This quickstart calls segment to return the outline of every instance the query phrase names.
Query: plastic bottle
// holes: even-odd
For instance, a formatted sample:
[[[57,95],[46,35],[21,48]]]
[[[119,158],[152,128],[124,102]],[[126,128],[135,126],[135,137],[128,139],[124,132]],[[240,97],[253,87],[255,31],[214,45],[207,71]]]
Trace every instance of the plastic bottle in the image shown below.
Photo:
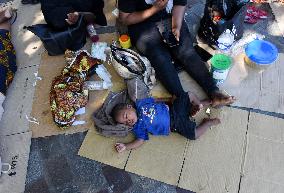
[[[93,24],[89,24],[88,26],[87,24],[87,31],[89,35],[92,42],[98,42],[99,38],[99,37],[97,33]]]
[[[110,88],[112,85],[112,83],[111,82],[101,81],[85,81],[84,85],[84,89],[85,88],[89,90],[102,90]]]

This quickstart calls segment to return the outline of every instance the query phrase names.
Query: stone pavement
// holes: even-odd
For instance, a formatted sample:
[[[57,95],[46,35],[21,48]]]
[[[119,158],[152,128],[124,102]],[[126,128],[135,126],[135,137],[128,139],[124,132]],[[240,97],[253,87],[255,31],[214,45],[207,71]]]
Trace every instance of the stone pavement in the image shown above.
[[[61,192],[68,193],[91,192],[89,193],[134,192],[140,193],[147,192],[156,193],[160,192],[179,193],[187,193],[191,192],[150,179],[133,174],[90,160],[77,156],[77,152],[84,138],[86,133],[79,133],[72,135],[62,135],[45,138],[33,139],[31,142],[30,156],[28,166],[25,192],[36,193],[56,193]],[[25,154],[30,152],[27,148],[30,143],[30,138],[17,145],[18,147],[23,146],[22,148],[12,148],[7,150],[8,145],[7,141],[12,141],[10,136],[15,136],[17,141],[22,136],[29,136],[29,124],[26,119],[26,115],[29,116],[31,110],[34,91],[33,83],[35,82],[35,78],[34,73],[37,72],[40,61],[40,54],[43,50],[39,41],[30,33],[22,30],[22,26],[39,22],[38,19],[42,19],[40,11],[38,12],[39,5],[32,6],[28,5],[24,6],[20,4],[20,0],[15,0],[16,7],[19,7],[20,16],[17,21],[18,23],[13,30],[13,37],[16,37],[15,43],[17,52],[22,60],[18,61],[19,67],[16,77],[9,91],[5,106],[6,111],[0,126],[1,146],[1,155],[3,155],[3,161],[12,162],[13,156],[2,152],[14,150],[15,155],[23,155],[21,162],[23,168],[17,170],[22,173],[22,178],[19,183],[2,190],[2,185],[0,180],[0,192],[11,193],[23,192],[27,159],[21,149],[25,149]],[[186,17],[193,23],[191,31],[196,31],[198,22],[203,11],[203,1],[196,0],[189,2],[195,5],[190,13]],[[283,12],[278,11],[277,20],[283,34]],[[281,46],[282,37],[277,37]],[[282,10],[279,6],[275,8],[272,9]],[[13,175],[6,177],[11,180]],[[283,115],[276,114],[283,119]],[[250,112],[254,110],[246,109]],[[249,180],[245,182],[249,185]],[[31,10],[34,12],[26,12]],[[260,28],[263,26],[255,26]],[[254,192],[253,189],[249,192]],[[240,192],[247,192],[243,190]]]

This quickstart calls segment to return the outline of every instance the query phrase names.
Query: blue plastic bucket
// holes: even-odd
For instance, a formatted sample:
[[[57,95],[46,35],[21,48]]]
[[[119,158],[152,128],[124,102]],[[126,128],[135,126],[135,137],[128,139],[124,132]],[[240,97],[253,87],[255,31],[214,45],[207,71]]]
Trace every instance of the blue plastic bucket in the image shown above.
[[[270,66],[276,60],[278,56],[278,50],[275,45],[267,41],[261,40],[254,40],[247,45],[245,49],[246,56],[245,59],[246,64],[247,64],[252,67],[262,68],[266,68]]]

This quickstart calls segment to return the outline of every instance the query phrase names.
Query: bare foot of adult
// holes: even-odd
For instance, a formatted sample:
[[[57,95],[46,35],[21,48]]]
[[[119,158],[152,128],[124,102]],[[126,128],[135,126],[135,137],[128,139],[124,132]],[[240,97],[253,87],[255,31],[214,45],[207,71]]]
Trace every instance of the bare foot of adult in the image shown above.
[[[188,94],[190,101],[192,105],[192,110],[191,108],[190,116],[194,117],[203,107],[203,105],[196,95],[194,93],[190,92],[188,92]]]
[[[219,118],[204,118],[200,125],[201,126],[210,127],[220,124],[221,122]]]
[[[211,119],[209,118],[204,118],[200,125],[196,128],[196,139],[198,138],[205,133],[206,130],[211,127],[217,125],[221,123],[220,119],[216,118]]]
[[[233,96],[231,96],[221,93],[220,91],[216,91],[218,92],[213,93],[211,97],[212,99],[212,106],[215,107],[221,107],[227,105],[229,105],[235,102],[236,100],[237,99]]]
[[[12,12],[11,8],[8,8],[0,12],[0,23],[2,23],[6,21],[12,17]]]
[[[208,108],[211,104],[212,106],[212,100],[206,99],[205,100],[201,100],[201,102],[203,106],[203,108]]]

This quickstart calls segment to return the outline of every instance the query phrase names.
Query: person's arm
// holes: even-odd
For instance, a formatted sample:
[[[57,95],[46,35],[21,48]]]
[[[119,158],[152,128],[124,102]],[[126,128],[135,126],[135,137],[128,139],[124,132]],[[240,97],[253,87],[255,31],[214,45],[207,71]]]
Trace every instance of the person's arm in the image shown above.
[[[142,22],[147,19],[154,15],[156,13],[164,9],[167,5],[168,0],[156,0],[156,1],[153,5],[153,6],[148,9],[142,11],[136,12],[128,13],[121,11],[119,13],[119,20],[125,25],[129,25],[136,24]]]
[[[172,14],[172,31],[177,40],[178,41],[179,41],[180,35],[180,31],[184,17],[185,10],[185,6],[181,5],[176,5],[173,7]]]
[[[117,143],[116,142],[115,147],[117,151],[117,152],[121,153],[126,150],[136,149],[137,148],[141,146],[144,142],[144,140],[142,139],[137,139],[132,142],[124,144],[125,143]]]

